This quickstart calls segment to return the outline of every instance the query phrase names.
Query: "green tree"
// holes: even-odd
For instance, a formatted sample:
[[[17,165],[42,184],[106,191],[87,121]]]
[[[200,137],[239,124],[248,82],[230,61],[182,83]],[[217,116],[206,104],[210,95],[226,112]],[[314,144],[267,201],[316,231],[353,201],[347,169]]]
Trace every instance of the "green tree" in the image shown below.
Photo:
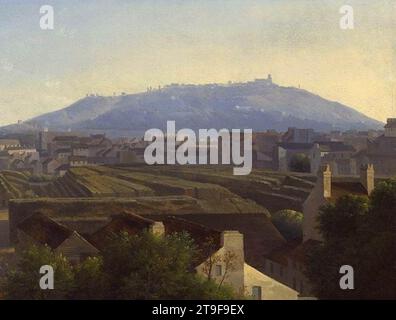
[[[64,256],[55,253],[48,247],[31,246],[19,254],[16,268],[8,272],[5,277],[3,290],[6,299],[63,299],[67,298],[74,285],[74,276],[72,268],[70,264]],[[54,290],[43,290],[40,288],[39,281],[42,276],[39,272],[42,265],[49,265],[53,267],[55,277],[54,286]]]
[[[297,154],[293,155],[290,161],[289,166],[292,171],[299,172],[310,172],[311,168],[310,160],[307,155],[306,155],[302,153],[295,153]]]
[[[284,237],[288,240],[302,239],[302,229],[303,213],[292,210],[280,210],[272,215],[271,220],[275,226]]]
[[[379,184],[368,199],[351,196],[343,197],[337,200],[335,204],[329,204],[321,208],[319,218],[319,227],[324,239],[324,241],[309,252],[306,263],[306,274],[313,286],[313,292],[318,298],[333,299],[394,299],[396,295],[396,234],[395,230],[396,212],[396,181],[391,180]],[[355,290],[341,290],[339,285],[340,275],[339,270],[342,265],[351,265],[354,270]]]
[[[168,235],[160,237],[144,231],[141,235],[131,236],[125,233],[115,236],[109,243],[103,253],[103,264],[104,272],[109,275],[110,298],[131,299],[174,299],[233,298],[232,291],[225,287],[220,287],[210,280],[202,279],[193,272],[196,250],[192,240],[186,233]]]
[[[199,253],[190,237],[185,233],[160,236],[156,236],[149,232],[144,232],[138,235],[130,235],[126,233],[114,234],[111,238],[100,256],[88,258],[73,268],[64,256],[55,253],[47,247],[40,247],[32,246],[19,254],[17,266],[6,274],[2,290],[8,299],[230,299],[235,298],[233,290],[229,287],[197,275],[194,270]],[[42,290],[39,286],[40,275],[39,270],[42,265],[51,265],[54,269],[54,290]]]
[[[104,299],[106,296],[109,284],[108,283],[108,277],[103,271],[103,262],[102,257],[89,257],[80,264],[76,266],[74,270],[75,274],[75,284],[73,289],[71,293],[70,292],[70,297],[74,299],[95,300],[100,299]]]

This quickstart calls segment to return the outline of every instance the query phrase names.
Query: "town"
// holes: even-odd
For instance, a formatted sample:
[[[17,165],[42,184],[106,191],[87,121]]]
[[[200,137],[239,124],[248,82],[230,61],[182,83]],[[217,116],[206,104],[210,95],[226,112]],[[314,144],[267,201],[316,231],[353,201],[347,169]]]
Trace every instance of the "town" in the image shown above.
[[[317,132],[312,129],[290,128],[285,132],[278,132],[274,130],[252,133],[252,147],[253,167],[283,172],[291,171],[316,173],[320,167],[325,164],[330,165],[333,175],[338,176],[358,175],[360,166],[367,164],[373,164],[376,169],[376,174],[382,176],[391,176],[396,174],[396,164],[393,160],[396,155],[394,144],[396,139],[396,119],[388,119],[385,130],[355,131],[357,130],[345,131]],[[123,137],[113,139],[106,137],[106,134],[87,134],[71,131],[61,132],[45,130],[28,136],[24,134],[16,134],[0,137],[0,170],[11,170],[24,172],[35,175],[63,176],[69,168],[83,166],[127,164],[145,163],[144,156],[145,149],[151,144],[142,137],[129,138]],[[220,141],[218,146],[214,145],[220,155],[224,148]],[[197,150],[202,149],[202,145],[199,141],[195,142]],[[206,153],[213,151],[212,139]],[[209,155],[210,161],[201,163],[211,163],[214,155]],[[183,140],[175,143],[179,146]],[[244,138],[242,133],[240,140]]]
[[[147,230],[155,236],[169,236],[175,232],[189,232],[202,253],[194,267],[198,274],[231,287],[234,291],[258,299],[293,299],[314,297],[311,284],[305,273],[307,252],[324,239],[318,228],[318,215],[323,205],[336,202],[347,195],[368,197],[379,183],[396,175],[396,119],[388,119],[384,130],[317,132],[313,129],[291,128],[284,132],[270,131],[252,133],[253,170],[246,181],[229,175],[229,165],[189,166],[145,165],[144,152],[149,143],[142,138],[109,138],[104,134],[84,134],[72,131],[62,132],[43,130],[33,136],[19,135],[5,136],[0,139],[1,158],[0,187],[0,202],[2,213],[0,224],[0,254],[10,260],[15,254],[32,243],[46,247],[65,256],[74,264],[83,263],[87,257],[94,257],[106,251],[106,240],[111,234],[123,232],[133,235]],[[301,221],[301,226],[292,225],[288,219]],[[223,151],[219,141],[218,152]],[[208,238],[211,244],[208,250]]]

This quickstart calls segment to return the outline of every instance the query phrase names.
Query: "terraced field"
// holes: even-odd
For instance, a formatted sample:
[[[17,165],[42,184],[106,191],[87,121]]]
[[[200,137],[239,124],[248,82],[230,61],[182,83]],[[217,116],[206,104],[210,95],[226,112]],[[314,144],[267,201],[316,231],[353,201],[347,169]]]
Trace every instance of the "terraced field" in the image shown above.
[[[5,187],[13,191],[15,199],[9,202],[9,231],[11,243],[15,243],[17,234],[17,225],[33,212],[37,211],[49,216],[77,231],[82,234],[92,234],[104,226],[112,215],[123,212],[135,213],[159,222],[166,216],[174,216],[218,230],[238,230],[245,236],[246,262],[262,271],[265,264],[265,255],[270,253],[274,248],[284,245],[286,241],[270,220],[270,214],[281,209],[292,209],[301,211],[302,204],[313,187],[316,180],[312,176],[300,174],[285,174],[262,170],[254,170],[249,176],[233,176],[231,167],[205,166],[89,166],[70,169],[63,177],[48,182],[31,183],[29,177],[7,172],[0,175]],[[30,199],[26,199],[26,194],[31,194]]]
[[[28,181],[28,176],[24,173],[12,171],[0,171],[0,195],[8,195],[9,198],[24,198],[33,196],[34,194]]]
[[[30,183],[28,177],[21,173],[9,171],[0,173],[0,192],[7,192],[11,194],[11,198],[81,198],[100,198],[111,197],[130,198],[176,196],[188,196],[199,200],[201,206],[227,212],[235,210],[242,212],[255,212],[267,209],[271,212],[282,209],[288,209],[301,210],[302,203],[307,197],[315,182],[315,177],[302,174],[287,174],[256,169],[249,176],[233,176],[231,167],[196,166],[88,166],[84,167],[72,168],[65,176],[46,183]]]

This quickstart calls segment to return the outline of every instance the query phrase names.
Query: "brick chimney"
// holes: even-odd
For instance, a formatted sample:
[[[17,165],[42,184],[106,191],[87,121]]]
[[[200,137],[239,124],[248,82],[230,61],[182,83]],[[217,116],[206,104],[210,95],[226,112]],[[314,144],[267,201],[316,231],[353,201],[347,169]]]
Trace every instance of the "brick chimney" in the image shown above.
[[[161,236],[165,234],[165,228],[163,223],[161,222],[156,221],[151,225],[150,226],[150,232],[155,235]]]
[[[331,171],[329,163],[322,168],[322,178],[323,190],[323,194],[324,198],[331,198]]]
[[[368,195],[372,194],[371,193],[374,189],[374,178],[375,174],[373,165],[372,164],[368,164],[366,165],[362,165],[360,169],[360,180],[361,184],[365,187],[366,190]]]

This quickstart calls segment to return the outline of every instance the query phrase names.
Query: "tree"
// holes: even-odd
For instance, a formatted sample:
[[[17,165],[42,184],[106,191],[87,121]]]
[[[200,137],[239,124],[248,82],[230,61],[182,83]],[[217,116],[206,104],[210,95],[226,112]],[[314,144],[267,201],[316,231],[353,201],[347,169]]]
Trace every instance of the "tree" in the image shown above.
[[[313,287],[314,294],[319,298],[336,299],[394,299],[396,295],[396,222],[396,181],[390,180],[378,185],[368,199],[351,196],[346,196],[337,200],[335,204],[329,204],[321,208],[319,216],[319,228],[323,236],[324,241],[312,249],[308,254],[306,262],[306,274]],[[342,290],[339,285],[339,281],[342,276],[339,272],[342,265],[349,265],[353,267],[355,290]]]
[[[103,262],[102,257],[88,257],[88,258],[81,263],[82,264],[77,265],[74,271],[75,273],[75,284],[73,290],[70,295],[74,299],[82,299],[86,300],[93,299],[105,299],[108,288],[108,279],[107,275],[103,271]]]
[[[280,210],[272,215],[271,220],[275,226],[279,231],[288,241],[302,238],[302,229],[303,213],[292,210]]]
[[[6,275],[3,289],[6,298],[11,299],[230,299],[235,298],[233,291],[228,287],[203,278],[197,275],[194,270],[197,251],[192,239],[186,233],[158,236],[148,232],[137,235],[130,235],[126,233],[114,234],[108,242],[100,256],[88,258],[77,266],[71,266],[65,257],[55,253],[47,247],[39,247],[33,246],[19,254],[17,266]],[[43,290],[39,288],[40,267],[44,265],[49,265],[54,268],[55,290]]]
[[[226,251],[221,253],[216,253],[217,246],[215,239],[210,237],[206,239],[201,250],[201,256],[209,258],[203,263],[203,272],[208,281],[212,281],[213,269],[214,266],[220,264],[224,267],[224,271],[221,278],[218,282],[219,289],[222,286],[229,275],[229,273],[235,270],[235,264],[237,257],[234,253],[230,251]]]
[[[177,233],[160,237],[147,232],[137,236],[131,236],[125,233],[115,236],[103,252],[103,268],[105,273],[110,275],[110,297],[124,299],[185,299],[220,298],[232,298],[232,293],[229,289],[218,288],[214,290],[215,283],[207,284],[193,272],[196,250],[192,239],[185,233]]]
[[[292,171],[299,172],[310,172],[311,168],[310,160],[307,155],[306,155],[302,153],[295,153],[297,154],[293,155],[290,161],[289,166]]]
[[[19,254],[18,260],[16,268],[8,272],[5,277],[3,290],[6,299],[63,299],[67,298],[74,285],[74,276],[72,268],[70,264],[64,256],[55,253],[48,247],[30,246]],[[42,276],[39,272],[41,267],[45,265],[52,266],[56,277],[54,284],[54,290],[44,290],[40,288],[39,281]]]

